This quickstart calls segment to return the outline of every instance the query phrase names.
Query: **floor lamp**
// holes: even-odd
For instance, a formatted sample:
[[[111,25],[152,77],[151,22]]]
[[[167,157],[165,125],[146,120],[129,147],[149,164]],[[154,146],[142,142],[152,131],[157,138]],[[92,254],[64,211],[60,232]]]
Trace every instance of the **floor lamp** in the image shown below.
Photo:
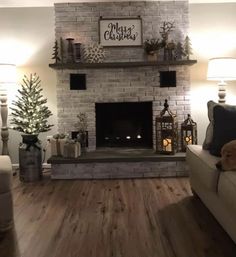
[[[1,115],[2,125],[1,129],[2,147],[2,155],[9,155],[8,146],[8,141],[9,135],[7,123],[8,114],[7,97],[7,87],[8,85],[16,83],[16,66],[12,64],[4,64],[0,63],[0,99]]]
[[[231,81],[236,80],[236,58],[224,57],[216,57],[218,58],[213,58],[209,60],[208,66],[207,79],[210,80],[220,81],[218,84],[219,88],[218,95],[219,99],[218,100],[219,103],[224,104],[225,102],[226,91],[225,89],[226,85],[227,85],[225,81]]]

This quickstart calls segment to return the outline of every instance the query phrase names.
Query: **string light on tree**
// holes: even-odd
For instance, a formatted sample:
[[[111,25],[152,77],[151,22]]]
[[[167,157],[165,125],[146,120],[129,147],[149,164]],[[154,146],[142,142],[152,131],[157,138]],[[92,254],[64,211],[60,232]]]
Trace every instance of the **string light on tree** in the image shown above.
[[[36,74],[32,75],[31,73],[30,78],[24,77],[22,85],[21,83],[22,88],[18,90],[20,96],[17,96],[17,100],[12,102],[13,107],[11,108],[13,117],[11,123],[15,125],[12,129],[22,132],[26,134],[38,134],[41,132],[45,132],[50,130],[53,125],[47,124],[47,120],[52,114],[51,112],[45,104],[47,103],[47,99],[42,97],[42,89],[40,84],[41,82],[39,78]]]

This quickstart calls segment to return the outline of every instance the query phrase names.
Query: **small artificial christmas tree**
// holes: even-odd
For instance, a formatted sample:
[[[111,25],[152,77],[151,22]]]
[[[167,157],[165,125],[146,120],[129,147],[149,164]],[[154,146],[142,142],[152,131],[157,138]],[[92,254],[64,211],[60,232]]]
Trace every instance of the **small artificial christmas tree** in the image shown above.
[[[13,129],[26,134],[37,135],[41,132],[45,132],[50,130],[53,125],[47,124],[47,120],[52,114],[51,112],[45,104],[48,100],[41,95],[42,89],[40,84],[41,82],[38,76],[30,74],[30,78],[27,78],[27,76],[24,76],[23,83],[21,84],[22,88],[18,90],[20,96],[17,96],[17,100],[12,103],[14,107],[10,108],[12,111],[12,115],[13,117],[11,123],[15,125]]]
[[[188,60],[189,60],[191,53],[192,55],[192,50],[191,41],[189,37],[187,35],[184,41],[184,52],[187,59]]]
[[[56,39],[53,49],[53,55],[52,59],[55,59],[56,64],[57,63],[61,61],[60,57],[59,56],[59,49],[57,40]]]

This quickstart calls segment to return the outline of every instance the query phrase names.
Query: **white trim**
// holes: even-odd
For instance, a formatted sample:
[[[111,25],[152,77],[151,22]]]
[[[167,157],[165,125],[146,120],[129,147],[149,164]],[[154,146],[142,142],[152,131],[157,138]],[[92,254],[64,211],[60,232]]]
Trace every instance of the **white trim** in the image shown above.
[[[42,168],[46,168],[50,169],[51,168],[51,164],[45,163],[44,162],[42,166],[44,167]],[[19,168],[19,163],[14,163],[16,164],[12,164],[12,167],[15,168]]]
[[[88,2],[110,2],[111,0],[70,0],[68,1],[62,0],[16,0],[1,0],[0,7],[0,8],[17,7],[50,7],[54,6],[54,3],[72,3],[77,2],[75,3]],[[210,3],[236,3],[236,0],[189,0],[190,5],[191,4]],[[138,1],[136,0],[112,0],[113,3],[114,2],[119,2],[134,1]],[[153,0],[156,1],[172,1],[170,0]],[[174,0],[175,2],[182,1],[184,0]],[[144,0],[137,0],[139,1],[143,1]],[[144,1],[149,1],[150,0],[146,0]]]

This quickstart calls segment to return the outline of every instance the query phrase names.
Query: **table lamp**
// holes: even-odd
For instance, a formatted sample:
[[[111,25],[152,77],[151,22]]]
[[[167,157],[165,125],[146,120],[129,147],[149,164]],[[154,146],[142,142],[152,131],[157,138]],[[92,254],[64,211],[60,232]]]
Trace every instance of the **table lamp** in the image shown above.
[[[9,135],[7,123],[8,112],[7,99],[7,86],[16,83],[16,67],[14,64],[10,64],[0,63],[0,101],[2,126],[1,129],[1,136],[3,144],[2,145],[2,155],[9,155],[8,146],[8,141]]]
[[[218,102],[222,104],[226,103],[225,102],[225,98],[226,94],[225,86],[227,85],[225,81],[231,81],[236,80],[236,58],[226,57],[216,57],[218,58],[213,58],[209,60],[208,66],[207,79],[210,80],[220,81],[218,84],[219,88],[218,95],[219,97]]]

